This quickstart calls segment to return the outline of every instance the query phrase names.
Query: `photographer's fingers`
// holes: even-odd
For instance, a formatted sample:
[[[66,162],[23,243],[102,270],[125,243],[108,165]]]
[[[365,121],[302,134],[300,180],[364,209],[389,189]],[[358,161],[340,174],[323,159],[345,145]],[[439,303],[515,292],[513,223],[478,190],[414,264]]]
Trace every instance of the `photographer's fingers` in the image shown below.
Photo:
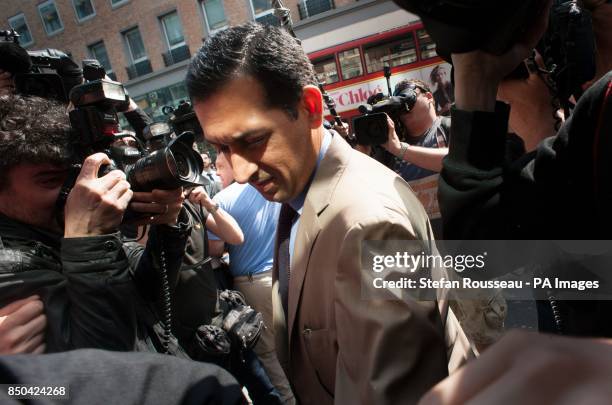
[[[0,322],[3,330],[9,330],[26,324],[36,318],[44,314],[44,307],[42,301],[38,300],[30,300],[12,312],[2,318]]]
[[[95,154],[88,156],[84,161],[80,172],[77,178],[77,183],[80,180],[97,179],[99,171],[102,165],[111,163],[111,161],[107,155],[103,153],[95,153]]]
[[[133,193],[130,188],[130,184],[124,180],[120,180],[109,190],[107,194],[109,198],[116,200],[119,207],[123,210],[125,210],[129,204],[131,199],[132,199]]]
[[[33,301],[40,301],[40,297],[38,295],[34,295],[29,297],[22,299],[14,301],[5,306],[0,308],[0,317],[4,317],[13,313],[27,303]]]

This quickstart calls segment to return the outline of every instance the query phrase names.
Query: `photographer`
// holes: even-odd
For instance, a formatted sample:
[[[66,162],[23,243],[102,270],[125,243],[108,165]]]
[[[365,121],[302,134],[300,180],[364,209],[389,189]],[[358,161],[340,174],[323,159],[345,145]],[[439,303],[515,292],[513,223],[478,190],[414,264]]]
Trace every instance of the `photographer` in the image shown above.
[[[2,305],[37,294],[43,302],[47,319],[46,350],[50,352],[92,347],[116,350],[162,350],[161,344],[150,334],[152,322],[140,315],[149,313],[147,301],[153,302],[160,288],[160,261],[158,253],[162,244],[169,274],[176,273],[183,254],[186,235],[177,222],[182,209],[183,194],[180,189],[133,193],[122,172],[114,170],[99,178],[100,166],[110,163],[108,157],[100,153],[87,157],[68,196],[63,213],[64,221],[60,222],[55,202],[65,181],[72,156],[70,148],[71,132],[65,107],[48,100],[16,95],[0,97],[0,129],[3,158],[0,182],[0,236],[2,243],[2,258],[0,262],[3,278],[0,287]],[[147,215],[143,222],[153,225],[145,252],[135,252],[123,244],[117,231],[128,204],[132,210]]]
[[[408,79],[401,82],[396,86],[394,94],[400,94],[411,87],[417,94],[416,102],[410,111],[399,114],[399,119],[404,129],[402,137],[409,142],[401,142],[399,137],[395,130],[395,125],[392,119],[388,117],[388,141],[382,146],[392,154],[400,159],[399,167],[395,170],[407,181],[416,180],[439,172],[442,167],[442,160],[448,152],[448,141],[450,133],[450,119],[437,116],[434,98],[428,86],[424,83],[415,79]]]

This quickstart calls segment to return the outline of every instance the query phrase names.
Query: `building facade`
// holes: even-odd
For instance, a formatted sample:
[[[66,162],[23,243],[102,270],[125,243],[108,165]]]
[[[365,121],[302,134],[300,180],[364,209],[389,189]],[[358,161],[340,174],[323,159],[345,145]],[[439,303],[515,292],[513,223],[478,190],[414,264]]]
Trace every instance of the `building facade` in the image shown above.
[[[109,76],[125,84],[133,99],[157,121],[166,119],[161,110],[164,105],[176,106],[180,101],[189,98],[183,81],[191,55],[200,47],[203,39],[229,26],[249,21],[271,24],[279,24],[271,8],[271,0],[4,0],[0,12],[0,29],[13,28],[19,32],[22,46],[29,50],[55,48],[66,52],[76,61],[93,58],[98,59],[105,68]],[[284,0],[283,4],[290,9],[296,33],[303,41],[306,51],[311,52],[340,43],[357,32],[375,32],[408,23],[415,17],[399,9],[389,0]]]

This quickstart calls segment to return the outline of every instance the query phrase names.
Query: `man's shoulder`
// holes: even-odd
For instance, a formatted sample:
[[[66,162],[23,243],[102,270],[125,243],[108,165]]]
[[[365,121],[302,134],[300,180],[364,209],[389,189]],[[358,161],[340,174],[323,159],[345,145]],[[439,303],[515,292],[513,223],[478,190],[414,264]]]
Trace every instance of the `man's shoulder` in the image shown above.
[[[373,159],[355,150],[332,195],[329,206],[326,210],[330,215],[339,215],[344,218],[347,227],[368,222],[392,222],[408,224],[416,221],[422,223],[427,221],[427,216],[418,199],[408,184],[397,174]]]

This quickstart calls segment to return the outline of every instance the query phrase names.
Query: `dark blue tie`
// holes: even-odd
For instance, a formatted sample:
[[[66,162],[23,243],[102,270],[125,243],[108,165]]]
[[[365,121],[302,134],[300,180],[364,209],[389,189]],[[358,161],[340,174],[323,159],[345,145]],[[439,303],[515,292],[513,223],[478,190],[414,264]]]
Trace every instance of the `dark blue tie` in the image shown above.
[[[278,267],[279,290],[284,310],[285,316],[288,317],[288,292],[290,276],[290,238],[292,223],[297,214],[295,210],[288,204],[283,204],[281,208],[278,225]]]

